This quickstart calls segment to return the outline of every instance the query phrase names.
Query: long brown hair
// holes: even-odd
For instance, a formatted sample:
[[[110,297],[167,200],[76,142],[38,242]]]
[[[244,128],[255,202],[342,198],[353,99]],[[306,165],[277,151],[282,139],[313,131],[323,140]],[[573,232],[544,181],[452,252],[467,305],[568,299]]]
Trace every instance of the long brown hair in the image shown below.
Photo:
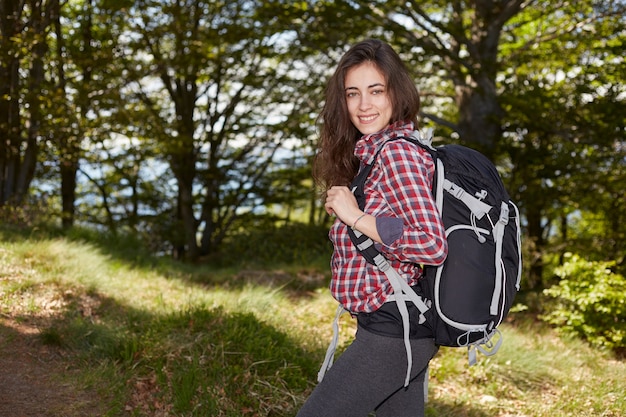
[[[345,89],[345,80],[347,72],[352,68],[366,62],[372,62],[385,77],[392,110],[391,123],[401,120],[414,121],[416,128],[420,102],[418,91],[404,64],[396,52],[385,42],[374,39],[368,39],[352,46],[342,57],[326,88],[326,100],[319,117],[321,124],[320,138],[317,153],[314,160],[313,171],[314,178],[324,191],[335,185],[349,185],[358,170],[359,162],[353,153],[355,145],[361,134],[351,122],[346,102]]]

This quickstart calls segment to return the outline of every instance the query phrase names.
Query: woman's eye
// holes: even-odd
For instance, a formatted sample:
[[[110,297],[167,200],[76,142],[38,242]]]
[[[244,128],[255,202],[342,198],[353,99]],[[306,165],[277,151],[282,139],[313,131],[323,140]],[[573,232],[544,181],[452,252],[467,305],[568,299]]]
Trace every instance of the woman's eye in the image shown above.
[[[373,95],[377,95],[385,93],[384,92],[384,90],[373,90],[372,93]]]

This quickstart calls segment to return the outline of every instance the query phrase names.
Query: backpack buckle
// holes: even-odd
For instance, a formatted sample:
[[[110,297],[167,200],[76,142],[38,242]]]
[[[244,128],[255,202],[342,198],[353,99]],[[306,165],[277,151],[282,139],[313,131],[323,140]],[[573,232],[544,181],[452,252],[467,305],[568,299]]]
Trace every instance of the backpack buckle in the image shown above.
[[[506,225],[509,221],[509,208],[507,203],[503,202],[501,204],[501,209],[500,213],[499,222]]]
[[[453,183],[451,183],[449,190],[448,190],[451,195],[460,200],[462,200],[463,195],[465,194],[465,190],[457,185]]]
[[[380,271],[384,272],[388,270],[391,267],[387,260],[383,255],[379,253],[374,259],[375,264],[378,268]]]
[[[486,189],[485,191],[484,189],[479,192],[477,192],[475,193],[475,197],[482,201],[483,200],[487,197],[488,193]]]

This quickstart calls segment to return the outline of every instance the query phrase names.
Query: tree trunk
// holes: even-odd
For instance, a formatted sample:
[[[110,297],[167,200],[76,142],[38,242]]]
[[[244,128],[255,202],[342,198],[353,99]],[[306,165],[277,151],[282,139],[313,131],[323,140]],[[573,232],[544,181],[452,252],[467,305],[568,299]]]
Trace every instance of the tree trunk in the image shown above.
[[[18,53],[19,47],[15,41],[22,28],[18,18],[23,9],[18,9],[20,2],[12,0],[0,0],[0,32],[2,36],[0,46],[0,172],[0,206],[14,202],[16,181],[20,166],[20,152],[21,133],[19,81],[20,57]]]
[[[526,215],[528,224],[527,237],[531,243],[530,259],[526,262],[528,274],[527,282],[530,290],[536,290],[540,289],[544,286],[543,279],[543,262],[542,255],[544,252],[545,243],[544,238],[544,229],[542,225],[542,219],[541,210],[535,206],[529,205]]]
[[[60,169],[61,181],[62,214],[62,227],[65,229],[71,228],[74,223],[74,216],[75,194],[76,184],[77,164],[68,159],[64,159],[61,163]]]
[[[74,226],[75,216],[76,190],[80,156],[80,139],[83,135],[80,122],[75,124],[79,126],[76,132],[60,133],[59,146],[61,152],[60,164],[62,210],[62,226],[65,230]],[[57,39],[58,73],[60,94],[66,101],[66,86],[67,82],[64,70],[64,40],[59,19],[61,13],[57,13],[55,24]],[[87,0],[84,5],[85,15],[81,29],[84,54],[89,57],[92,53],[92,26],[93,0]],[[88,95],[82,88],[78,95],[78,104],[82,121],[85,119],[90,106]],[[92,79],[92,70],[90,65],[86,65],[82,72],[83,86],[89,86]],[[115,227],[111,231],[115,234]]]
[[[182,180],[179,177],[178,182],[178,196],[179,206],[178,210],[182,224],[184,235],[185,254],[188,259],[195,261],[199,256],[199,249],[196,236],[197,230],[197,222],[194,215],[193,208],[193,203],[192,184]]]
[[[37,160],[37,155],[39,150],[38,139],[41,133],[42,118],[41,111],[41,92],[44,79],[44,57],[48,50],[45,34],[46,28],[49,24],[49,17],[46,12],[42,9],[42,3],[36,0],[31,2],[31,9],[32,15],[31,26],[38,39],[32,48],[32,61],[28,88],[29,116],[29,126],[27,132],[27,138],[21,168],[18,174],[15,191],[15,200],[16,204],[20,204],[24,199],[34,176]]]
[[[458,132],[462,140],[466,143],[477,148],[491,158],[493,157],[494,149],[502,134],[501,123],[503,112],[498,102],[495,90],[495,84],[490,80],[482,80],[483,85],[481,86],[470,80],[465,84],[456,86],[457,95],[457,104],[459,111]]]
[[[508,1],[482,1],[476,3],[468,34],[455,35],[456,44],[452,47],[457,53],[457,59],[452,67],[452,71],[456,93],[456,103],[459,110],[458,132],[463,141],[474,145],[493,160],[495,149],[501,138],[504,112],[499,103],[496,82],[498,71],[498,49],[503,26],[509,19],[520,11],[522,0],[510,0]],[[461,10],[461,6],[457,5],[459,11],[455,17],[459,27],[465,26],[464,14]],[[465,45],[469,58],[464,60],[460,53]]]

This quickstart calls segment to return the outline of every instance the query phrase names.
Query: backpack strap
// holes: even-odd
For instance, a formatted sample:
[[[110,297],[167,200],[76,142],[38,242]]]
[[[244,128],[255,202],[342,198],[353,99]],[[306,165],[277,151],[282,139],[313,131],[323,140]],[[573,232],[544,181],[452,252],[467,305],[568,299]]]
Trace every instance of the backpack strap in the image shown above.
[[[478,198],[475,197],[466,192],[463,188],[452,182],[444,178],[443,189],[456,198],[462,201],[472,212],[477,219],[480,219],[492,209],[492,206],[485,203]]]
[[[339,320],[342,314],[348,312],[339,304],[333,322],[333,337],[329,346],[328,346],[324,361],[318,373],[318,382],[321,382],[325,374],[331,367],[333,363],[334,359],[334,355],[338,344],[339,330]]]
[[[404,386],[408,386],[410,381],[410,375],[412,367],[412,351],[409,338],[410,324],[408,310],[406,304],[407,300],[413,302],[420,312],[419,319],[419,325],[426,322],[425,314],[430,308],[429,301],[417,295],[408,284],[390,264],[387,260],[375,247],[373,240],[357,230],[351,231],[350,236],[354,235],[358,241],[365,237],[363,243],[356,243],[357,248],[366,259],[384,273],[393,288],[393,294],[386,300],[389,302],[395,301],[402,319],[403,327],[403,336],[407,357],[407,371]]]
[[[435,162],[436,170],[435,180],[433,186],[433,191],[437,191],[436,200],[440,213],[442,209],[440,206],[442,198],[439,194],[445,190],[456,198],[462,201],[474,214],[476,218],[480,219],[491,210],[492,206],[485,203],[478,198],[469,194],[461,187],[445,178],[445,171],[443,167],[443,163],[438,157],[437,150],[432,144],[432,140],[433,130],[429,128],[422,132],[415,130],[407,140],[420,146],[424,149],[428,151]],[[437,187],[436,184],[442,184],[442,187]]]
[[[426,321],[425,314],[430,308],[430,301],[417,295],[408,284],[390,264],[381,252],[376,248],[372,239],[353,228],[348,228],[348,232],[352,242],[366,260],[383,272],[393,288],[393,293],[386,301],[391,302],[395,301],[402,319],[403,327],[403,336],[407,357],[407,369],[404,386],[409,386],[412,364],[412,351],[409,336],[410,326],[408,310],[406,305],[407,301],[413,302],[419,310],[419,325]],[[404,139],[424,147],[410,138],[399,137],[384,143],[378,150],[373,159],[372,163],[363,166],[352,183],[351,188],[361,210],[365,207],[365,196],[364,191],[365,183],[378,156],[387,143],[394,140]]]

